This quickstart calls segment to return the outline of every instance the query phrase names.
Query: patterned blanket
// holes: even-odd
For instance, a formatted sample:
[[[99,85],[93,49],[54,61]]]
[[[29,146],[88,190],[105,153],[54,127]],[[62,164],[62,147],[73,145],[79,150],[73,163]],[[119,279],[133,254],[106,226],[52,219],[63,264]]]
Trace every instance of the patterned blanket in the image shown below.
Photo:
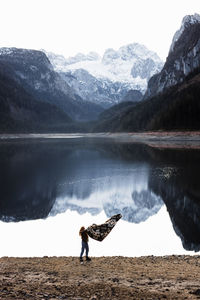
[[[116,224],[117,222],[122,216],[121,214],[118,214],[113,216],[104,223],[100,225],[92,224],[94,225],[89,226],[86,230],[86,231],[90,237],[96,240],[101,241],[107,236]]]

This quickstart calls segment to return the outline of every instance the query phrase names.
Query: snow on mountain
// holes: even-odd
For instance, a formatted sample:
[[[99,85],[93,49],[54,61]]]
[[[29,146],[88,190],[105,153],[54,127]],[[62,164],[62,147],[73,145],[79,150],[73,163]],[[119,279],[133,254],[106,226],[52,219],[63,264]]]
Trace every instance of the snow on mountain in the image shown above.
[[[140,90],[144,92],[146,88],[147,82],[144,72],[142,76],[138,75],[133,77],[131,70],[134,69],[134,65],[138,65],[138,61],[143,62],[147,59],[151,59],[152,61],[156,63],[157,67],[153,72],[154,74],[160,70],[163,64],[157,54],[152,51],[148,50],[145,46],[134,43],[129,45],[121,47],[117,52],[113,49],[107,49],[102,57],[95,53],[91,52],[87,55],[82,54],[78,53],[75,57],[71,57],[67,59],[60,55],[55,55],[47,53],[49,59],[54,67],[56,71],[63,72],[74,71],[78,69],[83,69],[87,71],[92,75],[97,78],[108,79],[114,82],[122,82],[130,84],[130,88],[134,88],[139,85],[140,86]]]
[[[87,55],[80,53],[77,54],[73,57],[66,58],[62,55],[55,54],[51,52],[49,52],[45,54],[47,54],[50,61],[53,62],[54,68],[58,71],[65,71],[68,66],[79,62],[86,61],[95,61],[99,59],[100,59],[100,57],[97,53],[93,52],[89,52]],[[44,52],[45,52],[45,50],[41,50]]]
[[[83,69],[78,69],[73,71],[60,73],[60,75],[70,86],[81,98],[91,102],[94,102],[100,105],[104,108],[106,108],[119,102],[125,97],[130,86],[126,83],[118,82],[113,82],[108,79],[103,79],[97,78],[92,75],[87,71]]]
[[[163,204],[163,200],[152,192],[148,190],[148,175],[149,171],[148,166],[144,165],[141,173],[136,172],[134,165],[133,165],[127,169],[115,164],[117,162],[110,163],[108,168],[108,160],[97,162],[92,164],[94,157],[98,157],[98,153],[85,152],[85,161],[80,162],[79,151],[70,156],[71,161],[76,158],[78,169],[78,175],[75,169],[73,181],[65,182],[60,190],[60,195],[56,200],[50,214],[52,216],[64,212],[68,209],[75,210],[80,214],[88,212],[94,215],[99,214],[103,209],[107,216],[110,216],[119,213],[123,214],[123,219],[130,222],[137,223],[143,222],[158,212]],[[90,167],[87,176],[84,171],[83,166],[88,164],[90,160]],[[98,172],[96,168],[98,163]]]
[[[51,53],[46,53],[51,63],[56,71],[63,74],[68,84],[75,89],[82,98],[88,101],[92,101],[106,105],[107,104],[111,105],[120,102],[128,90],[133,89],[141,91],[143,95],[147,87],[147,82],[150,77],[161,70],[163,63],[160,59],[157,54],[149,50],[145,46],[135,43],[122,47],[117,50],[111,49],[107,49],[102,57],[95,52],[91,52],[87,55],[79,53],[75,56],[67,59],[64,56]],[[87,86],[87,80],[84,80],[83,75],[83,70],[88,72],[84,74],[90,79],[89,83],[90,87]],[[95,94],[90,92],[92,84],[93,85],[92,90],[96,90]],[[106,91],[103,90],[105,86]]]

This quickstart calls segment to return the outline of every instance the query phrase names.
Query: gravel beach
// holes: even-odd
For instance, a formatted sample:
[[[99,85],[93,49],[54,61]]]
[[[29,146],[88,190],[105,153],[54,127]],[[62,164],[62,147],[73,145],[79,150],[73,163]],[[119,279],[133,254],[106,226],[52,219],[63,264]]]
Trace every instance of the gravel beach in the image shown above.
[[[6,257],[0,258],[0,299],[74,299],[78,300],[85,299],[103,299],[101,300],[111,299],[200,299],[200,256],[177,256],[156,257],[152,256],[135,258],[121,257],[102,257],[96,258],[92,257],[92,261],[80,264],[78,257],[54,257],[32,258],[12,258]]]

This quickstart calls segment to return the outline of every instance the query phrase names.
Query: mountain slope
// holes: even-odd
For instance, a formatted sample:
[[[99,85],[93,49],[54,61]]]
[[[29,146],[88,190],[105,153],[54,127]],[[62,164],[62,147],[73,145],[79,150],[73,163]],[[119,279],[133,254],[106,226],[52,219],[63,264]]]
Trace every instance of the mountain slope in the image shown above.
[[[91,103],[83,103],[81,99],[67,83],[63,80],[59,74],[54,71],[52,66],[44,53],[40,51],[14,48],[0,48],[0,62],[5,64],[4,72],[6,76],[8,68],[10,71],[8,75],[19,84],[31,95],[36,99],[42,102],[49,103],[56,106],[75,120],[87,120],[102,111],[102,109]]]
[[[185,77],[196,69],[200,67],[200,15],[196,14],[183,17],[181,28],[175,33],[166,62],[161,72],[155,75],[150,79],[148,83],[148,87],[145,96],[146,98],[151,97],[167,89],[168,87],[173,86],[183,81]]]
[[[143,98],[143,96],[141,92],[137,90],[129,90],[126,94],[122,100],[123,102],[126,101],[138,102],[142,100]]]
[[[190,79],[187,80],[178,86],[172,87],[163,93],[141,102],[135,105],[133,104],[124,111],[117,110],[110,118],[106,119],[100,118],[93,129],[94,132],[105,131],[111,131],[115,132],[120,131],[133,131],[156,130],[195,130],[200,129],[200,121],[199,117],[200,111],[200,103],[199,99],[200,91],[200,75],[198,69],[198,74]]]
[[[67,115],[54,105],[47,103],[43,103],[38,101],[16,82],[12,79],[5,75],[4,69],[6,68],[7,74],[11,72],[5,63],[0,63],[0,133],[17,132],[33,132],[42,131],[46,132],[48,131],[65,130],[73,124],[71,119]]]

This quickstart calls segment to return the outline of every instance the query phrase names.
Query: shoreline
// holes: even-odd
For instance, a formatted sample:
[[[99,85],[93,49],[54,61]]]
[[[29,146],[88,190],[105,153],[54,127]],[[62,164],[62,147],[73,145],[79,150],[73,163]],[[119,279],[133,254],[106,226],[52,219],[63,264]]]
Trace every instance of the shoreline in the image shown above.
[[[78,257],[42,257],[24,258],[4,257],[0,258],[0,299],[77,299],[75,300],[87,299],[94,300],[99,299],[103,300],[124,299],[196,299],[200,298],[200,280],[199,276],[200,264],[200,256],[180,255],[174,255],[160,257],[154,256],[132,257],[92,257],[92,261],[80,264]]]
[[[164,132],[158,131],[156,132],[145,132],[137,133],[139,132],[119,133],[85,133],[53,134],[55,133],[39,134],[34,133],[26,134],[0,134],[0,142],[18,141],[27,140],[53,140],[60,139],[64,140],[71,139],[82,139],[86,138],[97,139],[101,140],[102,139],[117,141],[121,143],[136,143],[145,144],[152,148],[169,149],[200,149],[200,131],[188,131],[180,132],[182,131],[172,132]]]
[[[199,140],[200,138],[200,131],[147,131],[145,132],[108,132],[86,133],[82,133],[78,132],[72,133],[0,133],[0,139],[5,139],[26,138],[61,138],[82,137],[100,137],[98,138],[105,137],[125,137],[149,139],[167,139],[174,138],[177,140],[182,140],[186,139]]]

